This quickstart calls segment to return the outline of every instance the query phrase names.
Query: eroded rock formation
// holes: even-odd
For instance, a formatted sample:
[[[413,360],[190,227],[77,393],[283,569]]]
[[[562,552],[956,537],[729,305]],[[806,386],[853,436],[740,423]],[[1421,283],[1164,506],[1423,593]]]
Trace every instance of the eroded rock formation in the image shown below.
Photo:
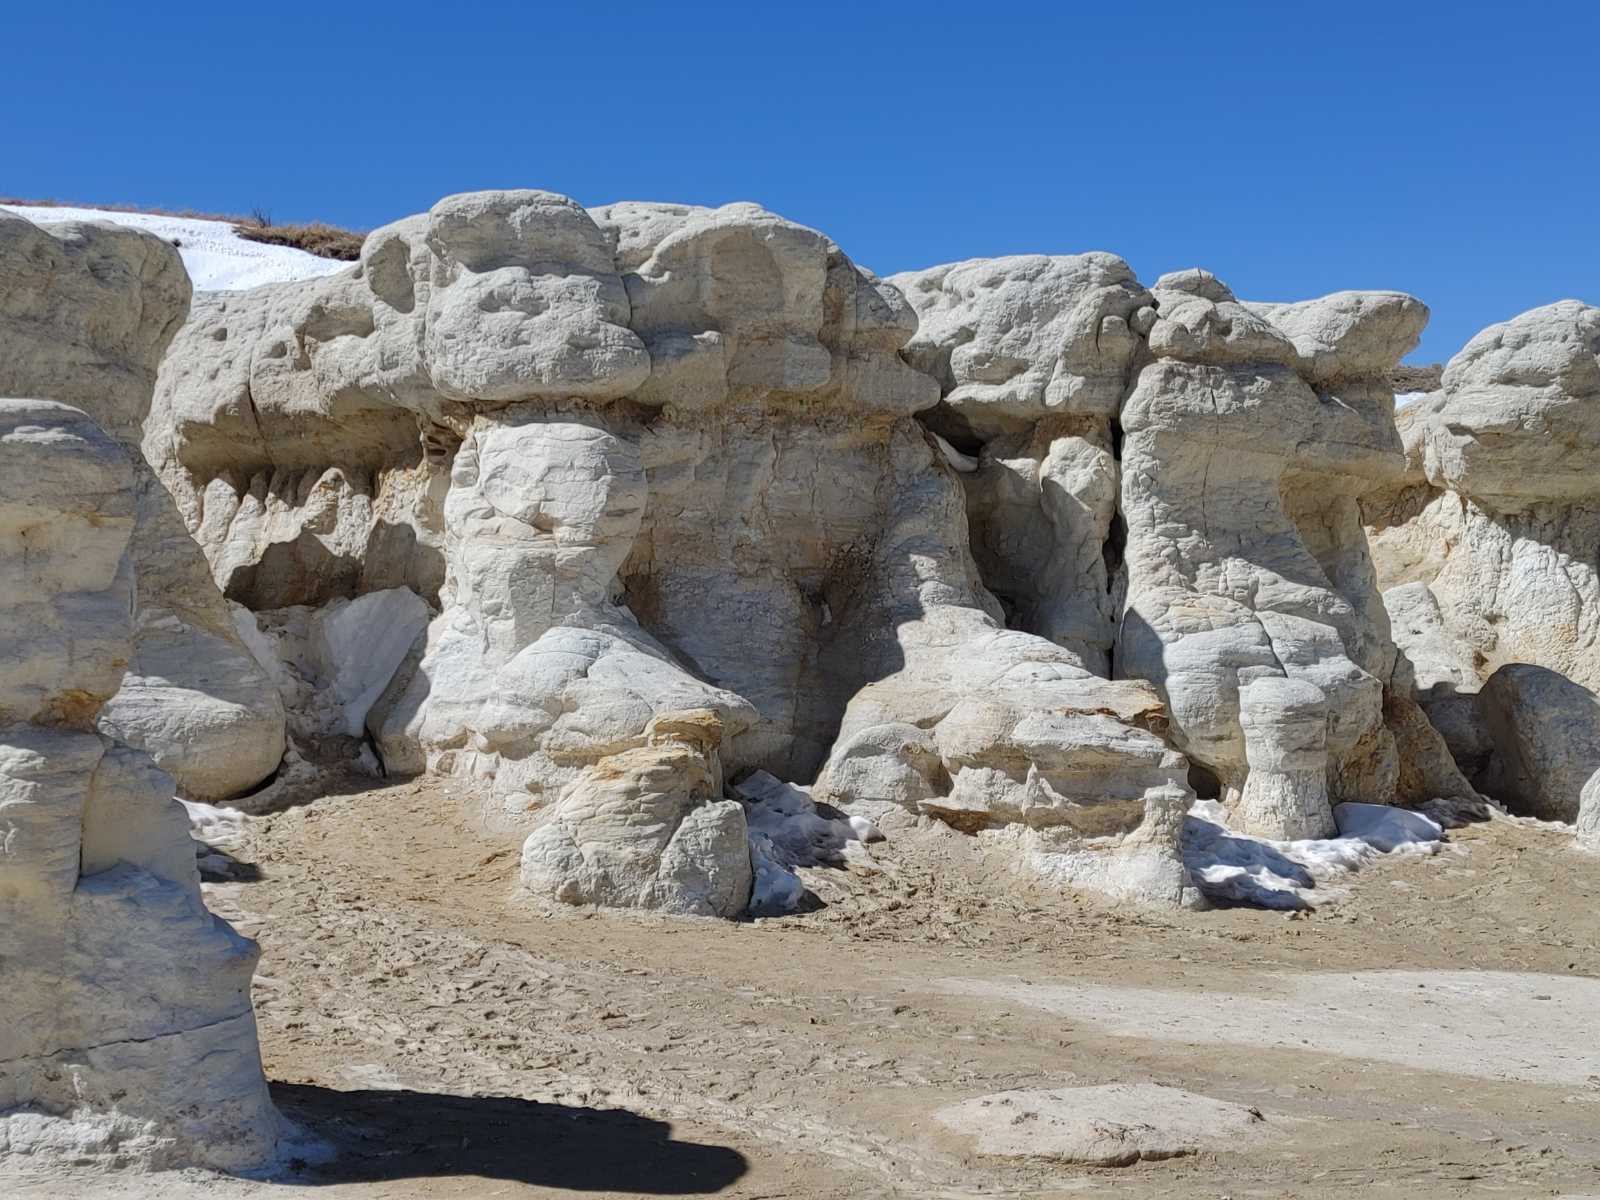
[[[122,447],[81,410],[55,402],[0,399],[0,624],[0,929],[0,970],[5,1018],[0,1024],[0,1157],[54,1156],[160,1166],[195,1163],[230,1168],[260,1165],[273,1151],[277,1128],[261,1071],[249,991],[257,947],[205,911],[186,816],[173,795],[173,781],[144,754],[96,731],[104,705],[117,694],[134,651],[137,568],[131,549],[142,514],[137,474]]]
[[[1567,300],[1528,312],[1476,335],[1446,367],[1441,389],[1400,414],[1411,468],[1404,489],[1375,498],[1367,513],[1383,587],[1426,584],[1440,609],[1453,641],[1470,655],[1479,684],[1502,664],[1524,662],[1548,667],[1591,689],[1600,688],[1600,374],[1600,309]]]
[[[1256,757],[1296,759],[1280,786],[1260,777],[1248,804],[1262,830],[1332,833],[1331,804],[1474,794],[1414,701],[1410,662],[1396,651],[1361,527],[1359,497],[1404,478],[1390,379],[1427,318],[1424,305],[1398,293],[1346,293],[1298,304],[1244,304],[1207,271],[1175,272],[1147,290],[1113,254],[980,260],[878,281],[822,235],[756,208],[624,203],[590,211],[547,192],[460,195],[370,235],[357,268],[330,278],[201,301],[168,359],[145,444],[227,594],[251,605],[266,632],[287,626],[279,614],[404,585],[439,611],[371,707],[366,727],[387,770],[440,770],[476,781],[489,822],[551,837],[570,795],[593,791],[599,764],[652,748],[651,723],[685,709],[715,714],[720,769],[812,783],[816,798],[889,824],[930,814],[969,830],[1023,828],[1060,871],[1125,849],[1141,866],[1092,884],[1133,897],[1181,900],[1186,880],[1174,846],[1152,856],[1192,780],[1242,805]],[[1296,681],[1293,736],[1267,711],[1242,717],[1240,689],[1259,679]],[[1318,719],[1325,725],[1320,786],[1308,757]],[[564,824],[580,856],[587,821]]]
[[[865,843],[931,818],[1010,850],[1043,878],[1146,904],[1197,901],[1179,844],[1197,790],[1223,802],[1194,810],[1273,841],[1334,836],[1341,820],[1415,839],[1382,805],[1497,794],[1540,816],[1577,821],[1578,844],[1599,849],[1595,448],[1600,442],[1600,310],[1562,303],[1484,333],[1395,424],[1393,382],[1428,313],[1409,295],[1355,291],[1287,305],[1242,302],[1209,271],[1181,270],[1146,286],[1113,254],[982,259],[879,280],[826,237],[750,205],[618,204],[590,211],[550,192],[457,195],[368,236],[360,262],[337,276],[194,300],[170,250],[154,238],[75,225],[45,233],[0,214],[0,396],[0,407],[0,870],[0,945],[9,1018],[0,1034],[0,1149],[135,1153],[146,1161],[253,1165],[275,1139],[247,999],[255,948],[205,912],[172,782],[195,797],[237,797],[285,762],[455,776],[486,823],[524,837],[519,880],[534,900],[724,917],[791,911],[818,863],[873,869]]]
[[[189,309],[190,285],[176,250],[155,236],[115,225],[70,223],[42,227],[0,210],[0,395],[51,399],[79,407],[128,450],[138,508],[131,552],[140,574],[133,651],[121,686],[101,709],[101,726],[111,737],[149,753],[194,798],[231,798],[255,785],[276,769],[284,747],[284,713],[267,676],[237,635],[234,615],[218,593],[170,498],[137,451],[158,365]]]
[[[1477,696],[1493,675],[1528,663],[1590,692],[1600,688],[1600,448],[1600,308],[1564,301],[1528,312],[1479,333],[1444,369],[1441,388],[1399,413],[1408,459],[1407,472],[1395,485],[1367,496],[1364,509],[1379,578],[1400,641],[1416,664],[1423,703],[1463,767],[1483,789],[1520,811],[1572,819],[1581,780],[1562,783],[1560,800],[1546,793],[1552,780],[1524,787],[1507,713],[1518,706],[1498,702],[1487,712]]]

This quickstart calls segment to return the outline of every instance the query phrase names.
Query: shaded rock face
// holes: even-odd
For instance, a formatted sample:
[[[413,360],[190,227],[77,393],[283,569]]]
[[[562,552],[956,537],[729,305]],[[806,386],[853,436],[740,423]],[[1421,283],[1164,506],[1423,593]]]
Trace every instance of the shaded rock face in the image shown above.
[[[973,554],[985,581],[999,592],[1008,624],[1049,639],[1090,672],[1148,679],[1165,705],[1166,736],[1237,802],[1251,770],[1239,689],[1257,678],[1299,679],[1325,697],[1327,788],[1312,824],[1331,830],[1328,800],[1392,801],[1472,792],[1412,702],[1407,668],[1392,644],[1359,517],[1358,496],[1398,478],[1405,467],[1392,418],[1391,370],[1420,334],[1428,312],[1417,300],[1395,293],[1345,293],[1297,304],[1244,304],[1207,271],[1178,272],[1145,289],[1113,255],[985,260],[894,277],[923,319],[904,356],[941,380],[942,403],[921,418],[949,444],[967,495]]]
[[[1482,774],[1484,789],[1515,810],[1544,819],[1571,822],[1578,819],[1583,791],[1600,766],[1600,696],[1556,672],[1525,663],[1502,667],[1487,680],[1478,698],[1478,714],[1494,750]]]
[[[253,786],[276,768],[284,747],[284,714],[268,678],[235,633],[233,618],[169,497],[137,451],[161,357],[183,321],[191,300],[189,282],[175,249],[154,235],[110,224],[76,223],[39,227],[9,213],[0,213],[0,396],[42,397],[80,407],[129,451],[138,514],[132,534],[132,561],[137,565],[136,635],[121,687],[101,708],[101,726],[112,738],[146,751],[193,797],[212,799],[233,796]]]
[[[1028,306],[1025,321],[987,316],[977,345],[953,349],[924,336],[902,290],[865,273],[824,236],[756,208],[621,204],[588,212],[548,192],[456,196],[370,236],[359,265],[339,277],[201,302],[164,367],[146,450],[172,488],[222,587],[261,614],[285,603],[316,604],[397,582],[388,556],[371,548],[375,498],[406,472],[431,472],[391,514],[442,566],[432,592],[415,576],[404,582],[441,609],[423,644],[371,709],[366,725],[389,770],[433,769],[478,779],[489,822],[543,832],[574,796],[593,795],[601,762],[631,778],[616,756],[650,750],[650,723],[684,709],[716,714],[722,769],[811,780],[843,807],[938,812],[973,828],[1019,822],[1108,848],[1149,823],[1146,799],[1182,787],[1188,766],[1166,741],[1162,700],[1147,684],[1108,681],[1116,601],[1104,548],[1117,506],[1111,425],[1139,339],[1127,319],[1148,296],[1114,256],[1025,260],[1024,279],[984,264],[939,286]],[[981,519],[984,561],[1013,569],[1030,614],[1014,629],[982,578],[969,539],[969,516],[986,510],[956,479],[960,454],[913,417],[967,405],[960,427],[1018,439],[1012,476],[1052,481],[1045,505],[1001,478],[988,509],[1037,515],[1046,534],[1036,545],[1009,537],[1010,516]],[[634,886],[562,888],[545,879],[545,893],[644,895]],[[642,775],[609,798],[665,794]],[[1094,596],[1080,603],[1078,573],[1094,573]],[[1059,413],[1061,429],[1035,430],[1043,413]]]
[[[229,1169],[259,1166],[272,1155],[278,1128],[261,1071],[249,991],[257,947],[205,911],[187,819],[173,795],[173,781],[144,754],[97,731],[103,706],[117,695],[135,648],[136,567],[130,551],[142,516],[138,477],[123,447],[80,409],[48,401],[0,399],[0,575],[7,603],[0,610],[0,685],[0,937],[5,1019],[0,1025],[0,1140],[11,1164],[56,1156],[161,1165],[197,1164]]]

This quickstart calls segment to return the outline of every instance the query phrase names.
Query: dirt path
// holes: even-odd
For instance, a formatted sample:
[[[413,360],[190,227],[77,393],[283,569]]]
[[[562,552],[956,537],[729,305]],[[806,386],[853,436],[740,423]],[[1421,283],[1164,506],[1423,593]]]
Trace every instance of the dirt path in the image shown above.
[[[1571,853],[1558,834],[1499,821],[1458,831],[1440,857],[1387,864],[1352,879],[1347,901],[1295,917],[1249,910],[1148,915],[1036,890],[978,842],[933,826],[880,847],[878,874],[812,873],[827,908],[804,916],[742,924],[537,910],[515,895],[516,845],[483,841],[446,787],[432,781],[335,796],[255,823],[244,881],[207,885],[211,904],[264,945],[256,995],[266,1067],[282,1110],[340,1155],[269,1184],[184,1177],[84,1186],[82,1196],[399,1198],[690,1195],[769,1197],[1344,1196],[1359,1188],[1407,1197],[1600,1193],[1600,860]],[[1266,1136],[1247,1145],[1114,1169],[984,1156],[933,1115],[944,1106],[1001,1091],[1109,1083],[1161,1083],[1255,1109]]]

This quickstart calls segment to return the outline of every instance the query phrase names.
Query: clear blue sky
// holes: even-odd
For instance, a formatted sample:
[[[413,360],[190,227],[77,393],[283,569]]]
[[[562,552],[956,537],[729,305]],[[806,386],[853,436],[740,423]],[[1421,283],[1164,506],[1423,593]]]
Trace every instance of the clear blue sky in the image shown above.
[[[1249,299],[1294,299],[1348,287],[1403,288],[1431,304],[1435,318],[1413,362],[1448,358],[1478,327],[1563,296],[1600,300],[1600,4],[1334,0],[1330,3],[933,3],[448,4],[208,3],[26,4],[5,16],[7,116],[0,128],[0,194],[242,212],[261,206],[280,221],[318,218],[365,229],[426,207],[444,193],[494,186],[543,186],[593,205],[627,197],[715,204],[747,198],[830,234],[856,259],[882,273],[981,255],[1107,249],[1125,256],[1146,281],[1171,268],[1206,265]]]

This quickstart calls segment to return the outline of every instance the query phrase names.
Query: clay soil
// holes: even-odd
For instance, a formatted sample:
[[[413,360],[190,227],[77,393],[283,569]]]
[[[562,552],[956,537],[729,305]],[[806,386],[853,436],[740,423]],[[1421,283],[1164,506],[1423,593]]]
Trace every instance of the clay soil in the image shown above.
[[[1498,820],[1455,831],[1438,857],[1390,861],[1347,880],[1347,898],[1295,916],[1245,909],[1146,914],[1047,891],[1016,875],[999,849],[932,824],[876,846],[877,873],[811,872],[820,907],[788,918],[739,924],[579,911],[545,913],[516,891],[517,844],[477,833],[459,789],[431,781],[359,787],[254,822],[230,881],[207,884],[209,903],[263,945],[255,992],[265,1064],[279,1108],[301,1129],[306,1152],[271,1181],[225,1179],[197,1173],[44,1182],[20,1195],[338,1199],[715,1195],[742,1200],[1007,1197],[1600,1196],[1600,858],[1576,854],[1558,831]],[[941,1107],[996,1091],[1114,1082],[1158,1082],[1258,1109],[1267,1139],[1118,1169],[985,1156],[934,1118]]]

